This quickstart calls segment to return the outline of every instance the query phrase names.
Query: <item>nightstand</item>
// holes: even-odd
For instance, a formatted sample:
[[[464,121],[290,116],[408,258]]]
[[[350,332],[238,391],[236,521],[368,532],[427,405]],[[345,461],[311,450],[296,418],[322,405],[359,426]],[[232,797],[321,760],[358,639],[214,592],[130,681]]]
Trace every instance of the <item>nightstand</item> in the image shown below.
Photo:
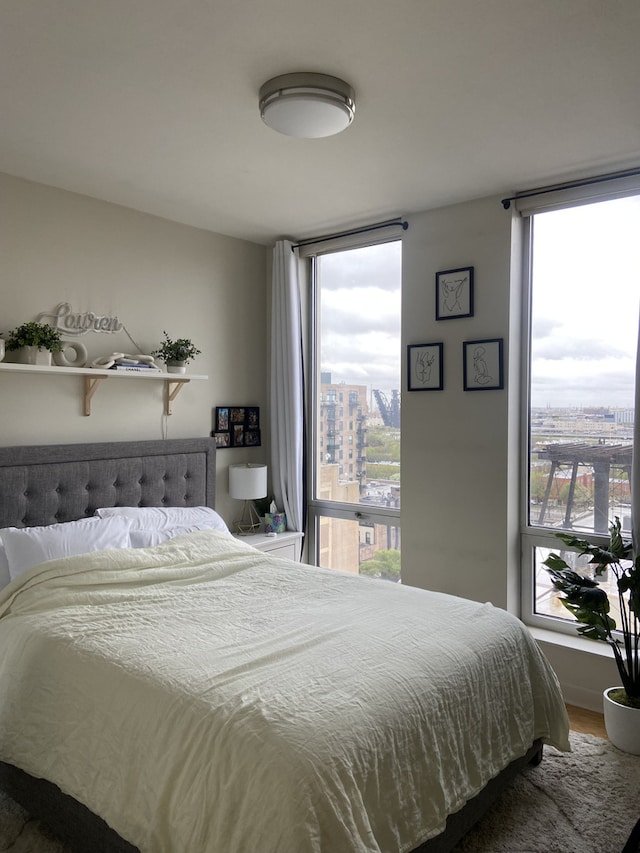
[[[272,555],[294,560],[299,561],[300,559],[301,545],[304,534],[296,531],[286,531],[275,536],[269,536],[263,533],[244,536],[237,535],[235,538],[245,542],[262,551]]]

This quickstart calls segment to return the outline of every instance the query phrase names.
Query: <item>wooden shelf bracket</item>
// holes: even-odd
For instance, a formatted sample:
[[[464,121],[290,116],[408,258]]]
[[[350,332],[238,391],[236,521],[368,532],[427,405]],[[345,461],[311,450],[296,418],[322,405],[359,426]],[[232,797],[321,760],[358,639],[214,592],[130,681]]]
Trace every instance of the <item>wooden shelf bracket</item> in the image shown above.
[[[190,381],[187,377],[181,379],[167,380],[165,383],[165,413],[167,416],[173,414],[172,404],[178,394],[182,389],[182,387]]]
[[[102,376],[94,376],[84,375],[84,416],[91,416],[91,401],[98,387],[101,383],[101,382],[108,377]]]

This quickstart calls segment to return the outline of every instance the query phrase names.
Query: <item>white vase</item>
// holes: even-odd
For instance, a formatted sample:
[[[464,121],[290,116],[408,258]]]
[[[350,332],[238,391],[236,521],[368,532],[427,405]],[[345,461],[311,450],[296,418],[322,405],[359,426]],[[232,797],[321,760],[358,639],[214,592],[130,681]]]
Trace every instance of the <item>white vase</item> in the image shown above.
[[[84,366],[87,361],[87,348],[80,342],[65,342],[61,351],[53,353],[53,361],[57,366],[68,367],[75,367],[79,368]]]
[[[181,374],[186,373],[186,364],[183,362],[167,362],[166,367],[168,373]]]
[[[26,346],[17,350],[20,363],[34,365],[38,365],[51,366],[51,352],[48,350],[41,350],[36,346]]]
[[[609,740],[619,749],[631,754],[640,755],[640,709],[634,708],[619,704],[610,699],[608,694],[612,691],[623,688],[617,687],[612,687],[603,692],[605,726]]]

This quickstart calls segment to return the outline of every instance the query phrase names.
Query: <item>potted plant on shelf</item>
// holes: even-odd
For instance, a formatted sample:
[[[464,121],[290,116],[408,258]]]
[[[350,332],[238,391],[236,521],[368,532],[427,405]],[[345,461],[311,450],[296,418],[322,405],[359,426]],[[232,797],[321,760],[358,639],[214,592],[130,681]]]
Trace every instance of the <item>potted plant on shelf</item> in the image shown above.
[[[555,534],[569,548],[579,551],[580,555],[590,555],[589,564],[594,566],[594,579],[575,572],[560,555],[551,553],[543,563],[550,575],[554,587],[562,593],[560,600],[580,624],[576,631],[587,638],[607,642],[612,649],[622,686],[609,688],[604,693],[604,714],[607,733],[612,743],[624,751],[640,755],[640,555],[634,557],[632,542],[623,540],[619,517],[609,527],[609,547],[603,548],[569,534],[561,533]],[[620,618],[619,628],[610,614],[610,603],[606,591],[600,588],[598,580],[608,569],[615,581]],[[613,631],[621,632],[618,637]]]
[[[186,364],[202,352],[195,347],[191,340],[186,338],[180,338],[173,340],[169,337],[166,331],[163,330],[164,340],[158,348],[151,353],[165,362],[168,372],[177,373],[184,373],[186,370]]]
[[[51,365],[51,353],[62,351],[63,347],[60,331],[45,323],[27,322],[14,329],[10,332],[6,341],[6,351],[18,351],[20,362],[27,364]]]

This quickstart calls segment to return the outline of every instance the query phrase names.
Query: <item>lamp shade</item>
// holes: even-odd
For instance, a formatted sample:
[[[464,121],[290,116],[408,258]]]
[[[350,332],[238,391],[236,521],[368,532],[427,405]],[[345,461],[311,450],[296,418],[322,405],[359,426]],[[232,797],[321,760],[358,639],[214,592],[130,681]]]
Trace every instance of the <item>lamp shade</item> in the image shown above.
[[[261,118],[271,128],[283,134],[300,138],[319,138],[336,134],[346,129],[352,122],[355,112],[355,94],[351,86],[343,80],[329,75],[307,72],[280,75],[266,82],[261,88],[259,94],[259,106]]]
[[[229,492],[231,497],[236,499],[252,500],[267,497],[267,466],[263,464],[247,464],[237,464],[229,466]]]

